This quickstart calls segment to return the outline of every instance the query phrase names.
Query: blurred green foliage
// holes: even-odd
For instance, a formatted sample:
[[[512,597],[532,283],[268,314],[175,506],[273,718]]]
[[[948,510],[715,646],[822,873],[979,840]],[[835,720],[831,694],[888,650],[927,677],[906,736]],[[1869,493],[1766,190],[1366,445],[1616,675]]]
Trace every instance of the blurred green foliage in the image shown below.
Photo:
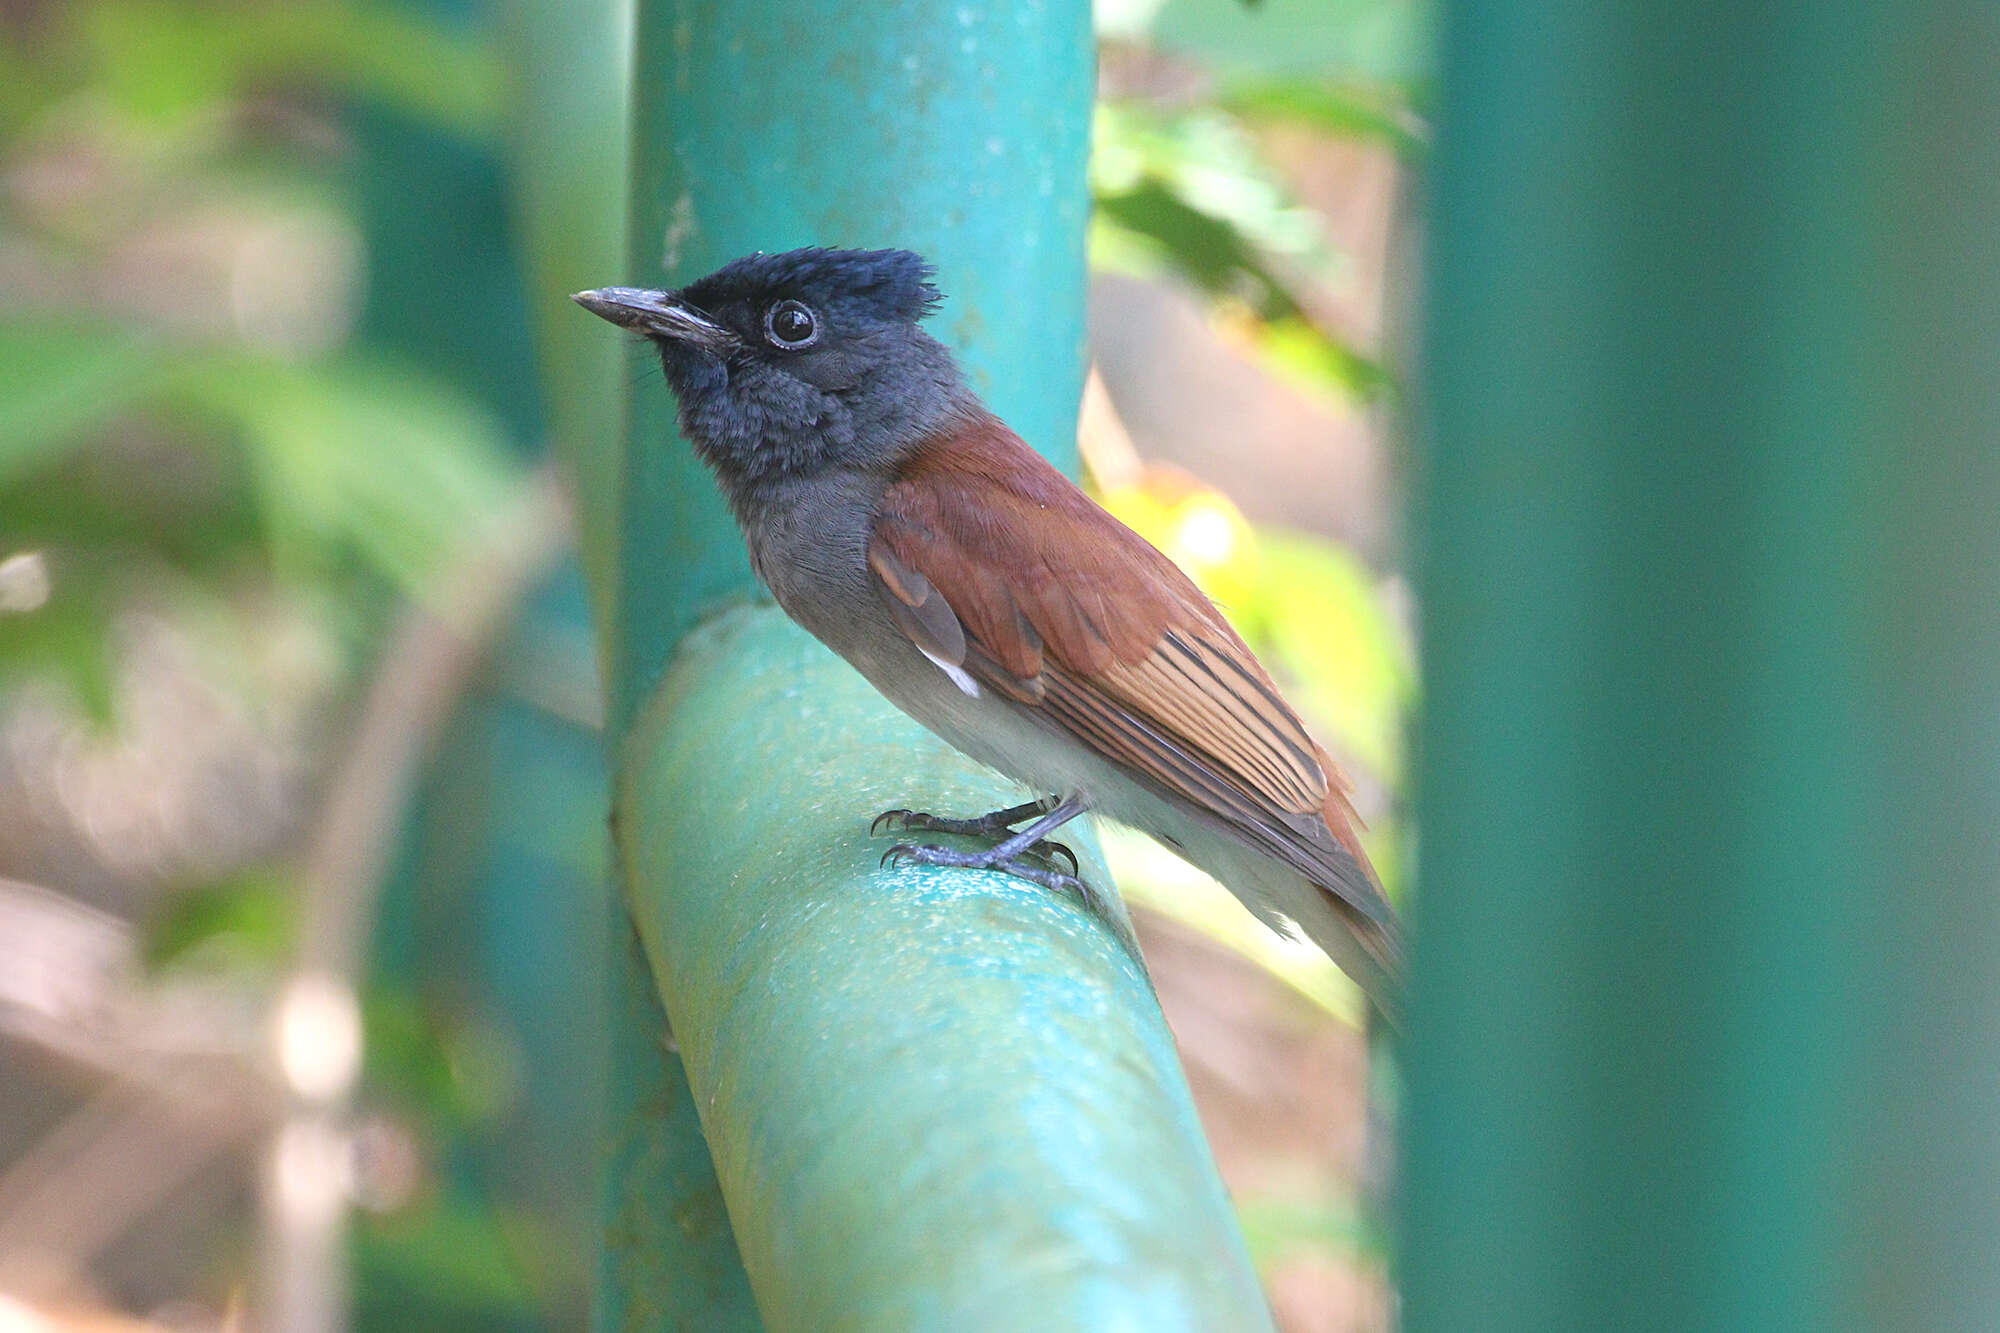
[[[1338,87],[1358,81],[1416,86],[1428,77],[1434,8],[1417,0],[1319,0],[1311,4],[1268,3],[1247,14],[1234,0],[1169,0],[1149,6],[1112,0],[1105,8],[1114,11],[1133,9],[1148,15],[1142,29],[1145,41],[1156,49],[1188,60],[1224,79],[1298,78]]]
[[[1376,354],[1364,352],[1309,311],[1307,291],[1334,278],[1340,262],[1325,246],[1315,214],[1295,200],[1260,156],[1245,126],[1216,106],[1170,113],[1142,105],[1107,104],[1099,109],[1091,180],[1096,204],[1091,237],[1093,264],[1143,275],[1171,272],[1213,298],[1245,308],[1252,316],[1251,341],[1270,361],[1296,378],[1347,397],[1372,398],[1390,387],[1391,376]]]
[[[275,975],[291,951],[297,925],[297,886],[293,876],[281,869],[265,866],[249,866],[168,899],[144,930],[142,958],[153,969],[192,967]]]
[[[0,556],[35,559],[45,585],[36,597],[0,603],[0,693],[33,679],[60,684],[104,728],[119,727],[119,624],[139,608],[198,632],[224,663],[282,607],[336,649],[330,705],[359,692],[398,601],[432,596],[438,575],[508,507],[521,473],[503,412],[364,321],[366,160],[357,165],[356,117],[366,109],[403,116],[491,155],[504,113],[498,45],[482,25],[448,26],[401,6],[344,2],[303,4],[97,3],[17,6],[0,25]],[[536,1305],[499,1205],[461,1187],[467,1145],[505,1105],[508,1074],[490,1032],[422,998],[414,975],[374,975],[364,991],[365,1105],[388,1110],[422,1147],[426,1169],[414,1192],[356,1229],[357,1320],[363,1327],[534,1327]],[[289,964],[299,918],[297,870],[257,864],[173,892],[145,926],[145,957],[155,967],[269,978]]]
[[[1310,127],[1351,140],[1381,143],[1406,161],[1421,161],[1428,143],[1411,89],[1395,84],[1338,84],[1302,77],[1243,79],[1220,90],[1216,101],[1220,107],[1252,124],[1294,124]]]
[[[405,109],[429,122],[470,135],[492,133],[503,109],[503,70],[490,35],[476,27],[450,30],[404,6],[355,0],[306,0],[289,4],[191,3],[186,0],[83,0],[72,4],[27,5],[0,57],[7,94],[0,104],[6,131],[33,126],[51,107],[79,94],[102,100],[119,119],[163,128],[206,121],[257,97],[302,92],[368,98]]]
[[[1280,126],[1302,126],[1352,142],[1382,146],[1407,163],[1421,159],[1427,138],[1420,110],[1428,78],[1428,7],[1403,0],[1346,0],[1330,5],[1273,5],[1248,14],[1230,0],[1174,0],[1161,6],[1113,2],[1100,7],[1100,26],[1110,42],[1136,45],[1168,91],[1115,93],[1100,106],[1092,164],[1094,265],[1145,275],[1173,274],[1249,320],[1235,321],[1255,351],[1290,381],[1352,400],[1369,401],[1394,391],[1397,378],[1380,349],[1362,348],[1324,316],[1312,294],[1339,276],[1344,259],[1328,248],[1322,224],[1263,152],[1262,138]],[[1177,61],[1200,70],[1192,85]]]
[[[6,141],[0,152],[0,313],[0,557],[34,551],[46,565],[50,593],[39,606],[0,613],[0,681],[55,673],[100,720],[116,709],[108,649],[115,617],[136,600],[242,607],[244,584],[263,584],[266,601],[319,608],[358,667],[392,594],[420,594],[439,561],[496,510],[515,481],[493,413],[448,385],[353,337],[352,207],[342,198],[339,96],[384,98],[458,129],[490,131],[498,115],[498,65],[481,46],[394,8],[346,3],[291,6],[101,3],[30,8],[32,21],[1,29]]]

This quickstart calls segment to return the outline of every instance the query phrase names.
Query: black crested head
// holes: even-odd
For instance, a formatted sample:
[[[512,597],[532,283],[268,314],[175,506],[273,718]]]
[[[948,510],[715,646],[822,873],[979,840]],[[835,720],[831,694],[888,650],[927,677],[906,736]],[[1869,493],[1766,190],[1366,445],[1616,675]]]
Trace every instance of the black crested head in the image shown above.
[[[907,250],[845,250],[814,247],[773,254],[759,253],[743,257],[681,289],[678,295],[690,304],[718,314],[738,304],[752,305],[777,293],[812,305],[830,315],[862,321],[915,323],[934,311],[942,299],[932,282],[934,268],[920,256]]]
[[[889,468],[922,437],[977,409],[948,352],[918,326],[940,301],[928,263],[911,251],[809,249],[744,257],[672,294],[617,288],[578,294],[579,304],[654,341],[679,404],[682,429],[739,505],[763,487],[830,467]]]

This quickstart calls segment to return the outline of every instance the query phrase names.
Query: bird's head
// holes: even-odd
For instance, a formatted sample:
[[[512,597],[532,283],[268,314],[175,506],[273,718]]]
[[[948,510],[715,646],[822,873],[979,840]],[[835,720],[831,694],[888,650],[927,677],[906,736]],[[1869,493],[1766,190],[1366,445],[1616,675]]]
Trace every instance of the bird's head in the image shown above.
[[[776,479],[809,475],[828,466],[887,467],[920,438],[968,411],[969,397],[948,352],[918,326],[940,300],[927,263],[911,251],[811,249],[746,256],[675,292],[613,287],[577,294],[573,299],[595,314],[644,336],[656,346],[680,407],[681,429],[734,495]]]

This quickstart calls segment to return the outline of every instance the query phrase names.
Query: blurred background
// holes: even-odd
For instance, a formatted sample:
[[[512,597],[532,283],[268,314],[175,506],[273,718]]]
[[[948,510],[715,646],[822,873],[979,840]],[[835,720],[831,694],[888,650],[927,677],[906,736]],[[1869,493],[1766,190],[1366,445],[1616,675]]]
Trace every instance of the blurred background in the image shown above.
[[[550,154],[525,151],[518,126],[534,22],[502,3],[15,1],[0,6],[0,1329],[234,1329],[273,1282],[342,1287],[353,1328],[580,1329],[589,1318],[602,1057],[565,1038],[609,1003],[586,974],[608,927],[598,685],[563,479],[545,463],[545,367],[538,357],[528,203],[561,189]],[[1092,379],[1080,430],[1090,484],[1109,507],[1180,561],[1222,602],[1349,772],[1391,891],[1405,880],[1404,734],[1417,698],[1398,512],[1412,186],[1426,152],[1428,9],[1408,0],[1102,0],[1093,193]],[[1388,1328],[1382,1170],[1396,1081],[1368,1052],[1354,993],[1322,957],[1262,932],[1227,895],[1143,839],[1105,835],[1269,1298],[1288,1333]],[[622,226],[622,200],[564,204]],[[621,151],[584,119],[577,152]]]

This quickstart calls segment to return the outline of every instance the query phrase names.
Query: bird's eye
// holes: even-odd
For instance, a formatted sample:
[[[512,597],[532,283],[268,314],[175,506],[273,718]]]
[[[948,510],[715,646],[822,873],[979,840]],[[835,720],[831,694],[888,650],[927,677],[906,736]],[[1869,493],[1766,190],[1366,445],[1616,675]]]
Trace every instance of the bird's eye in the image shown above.
[[[807,306],[795,300],[784,300],[772,306],[766,316],[767,336],[774,345],[790,350],[798,350],[817,341],[819,331],[815,315]]]

